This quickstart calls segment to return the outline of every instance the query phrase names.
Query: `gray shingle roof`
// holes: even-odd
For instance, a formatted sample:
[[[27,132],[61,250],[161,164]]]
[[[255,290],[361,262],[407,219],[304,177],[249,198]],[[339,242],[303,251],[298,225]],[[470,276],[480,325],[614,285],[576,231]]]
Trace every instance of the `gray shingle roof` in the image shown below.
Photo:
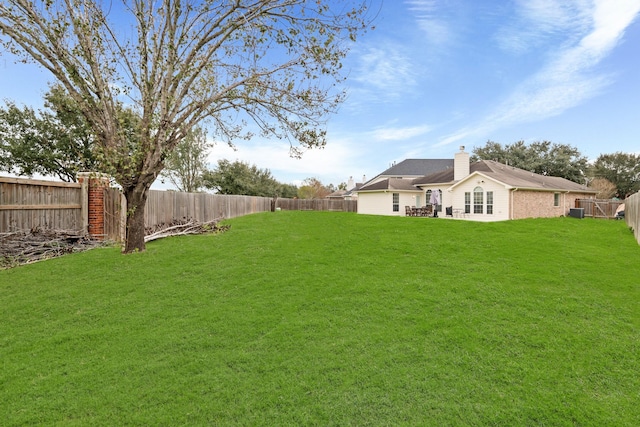
[[[377,176],[388,176],[392,177],[407,176],[414,176],[418,177],[442,171],[448,168],[453,169],[454,163],[453,159],[407,159],[394,165]]]
[[[470,173],[478,172],[497,181],[501,182],[512,187],[520,188],[546,190],[576,191],[583,192],[595,192],[585,186],[563,178],[537,174],[510,166],[498,162],[487,160],[483,160],[470,164]],[[451,169],[421,177],[413,180],[413,185],[439,184],[442,183],[453,183],[454,171]]]
[[[474,163],[477,167],[471,169],[472,172],[477,171],[496,180],[513,187],[530,189],[551,190],[578,191],[581,192],[597,192],[588,187],[560,177],[542,175],[516,168],[493,161],[486,160]]]
[[[410,179],[388,178],[369,185],[362,186],[357,192],[372,191],[388,190],[409,191],[414,191],[418,192],[422,191],[412,184],[412,180]]]

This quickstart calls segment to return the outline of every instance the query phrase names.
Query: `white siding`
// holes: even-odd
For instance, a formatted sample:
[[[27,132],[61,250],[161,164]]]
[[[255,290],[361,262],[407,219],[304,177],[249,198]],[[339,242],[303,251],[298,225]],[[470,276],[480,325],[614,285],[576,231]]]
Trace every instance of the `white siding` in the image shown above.
[[[394,216],[405,216],[405,206],[415,206],[415,193],[411,193],[396,191],[399,195],[400,200],[398,212],[393,212],[393,195],[394,191],[388,190],[389,191],[373,192],[363,192],[358,194],[358,214],[365,214],[381,215]]]
[[[465,204],[464,193],[471,192],[471,213],[466,215],[466,218],[479,221],[497,221],[510,219],[509,204],[509,197],[510,191],[501,183],[479,176],[474,176],[456,186],[450,194],[450,204],[442,206],[453,206],[454,209],[460,209],[464,211]],[[473,191],[478,186],[483,189],[483,201],[484,205],[482,214],[473,214]],[[486,213],[486,191],[493,191],[493,214],[490,215]]]
[[[441,190],[441,199],[440,204],[442,207],[442,212],[438,212],[440,216],[446,216],[446,207],[451,206],[452,204],[451,194],[448,190],[449,186],[437,185],[433,186],[427,186],[421,187],[425,191],[421,196],[421,202],[423,206],[429,203],[429,199],[427,196],[427,191]]]

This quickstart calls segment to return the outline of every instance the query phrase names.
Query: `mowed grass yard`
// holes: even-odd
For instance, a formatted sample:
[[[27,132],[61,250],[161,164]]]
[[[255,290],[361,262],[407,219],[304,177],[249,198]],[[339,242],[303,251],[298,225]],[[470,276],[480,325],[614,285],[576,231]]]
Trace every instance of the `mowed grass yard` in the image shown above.
[[[0,272],[0,425],[79,425],[86,426],[143,425],[297,426],[301,425],[554,426],[639,426],[640,418],[640,248],[623,221],[563,218],[484,223],[427,218],[381,217],[329,212],[274,212],[227,220],[232,228],[224,234],[169,238],[148,244],[147,252],[123,256],[117,248],[98,249]]]

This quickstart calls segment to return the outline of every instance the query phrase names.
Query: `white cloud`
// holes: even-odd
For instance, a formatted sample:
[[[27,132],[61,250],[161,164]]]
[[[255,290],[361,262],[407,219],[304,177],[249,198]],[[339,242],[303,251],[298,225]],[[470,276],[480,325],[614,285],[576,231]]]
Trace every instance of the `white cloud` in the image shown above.
[[[568,46],[561,47],[537,73],[523,83],[502,103],[490,114],[483,118],[480,124],[462,129],[440,141],[437,146],[449,144],[506,126],[543,119],[557,115],[601,93],[612,80],[612,76],[594,72],[595,67],[615,48],[622,38],[626,29],[640,13],[640,0],[629,1],[625,0],[598,0],[594,6],[585,7],[574,10],[580,19],[584,19],[584,15],[589,12],[589,30],[585,31]],[[533,9],[537,17],[545,16],[541,8]],[[574,32],[566,36],[567,43],[573,39]],[[535,2],[539,6],[548,2],[540,0]],[[552,10],[554,16],[558,13]]]
[[[445,19],[446,13],[443,3],[432,0],[407,0],[408,7],[409,11],[413,12],[419,28],[426,36],[425,42],[429,43],[433,47],[438,47],[443,48],[449,45],[456,37],[455,27],[449,20]],[[460,9],[461,5],[450,5],[450,10]]]
[[[377,141],[401,141],[428,133],[432,128],[426,124],[422,126],[418,126],[398,128],[389,127],[383,128],[378,128],[372,131],[371,134],[372,138]]]
[[[561,2],[554,0],[519,0],[515,4],[514,18],[508,23],[497,31],[495,38],[499,46],[506,51],[519,54],[544,45],[556,45],[559,41],[563,43],[570,42],[573,35],[577,36],[588,29],[591,22],[591,3],[583,0],[568,0]]]
[[[215,167],[219,159],[226,159],[230,161],[243,161],[262,169],[269,169],[274,177],[281,182],[299,185],[305,178],[316,177],[326,184],[332,183],[337,184],[347,180],[349,176],[359,173],[352,170],[357,154],[350,146],[349,141],[337,139],[331,139],[323,149],[312,149],[305,152],[301,159],[291,158],[289,154],[289,144],[278,140],[253,141],[245,144],[239,142],[235,151],[225,143],[217,143],[207,159],[211,167]]]
[[[410,56],[406,54],[404,46],[389,42],[369,47],[362,51],[354,53],[358,60],[355,70],[349,78],[349,82],[357,84],[352,86],[352,91],[356,91],[361,95],[365,95],[368,100],[374,99],[381,101],[388,99],[396,99],[410,91],[417,83],[416,69]]]

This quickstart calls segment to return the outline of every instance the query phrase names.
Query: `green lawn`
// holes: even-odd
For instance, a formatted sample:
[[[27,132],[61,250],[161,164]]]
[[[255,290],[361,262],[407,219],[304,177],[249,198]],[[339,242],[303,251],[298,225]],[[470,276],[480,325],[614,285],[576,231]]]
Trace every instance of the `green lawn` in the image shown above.
[[[171,238],[150,243],[146,252],[123,256],[117,248],[103,248],[0,272],[0,425],[159,425],[286,426],[372,425],[639,426],[640,414],[640,248],[623,221],[564,218],[485,223],[426,218],[397,218],[321,212],[274,212],[227,220],[232,228],[224,234]]]

